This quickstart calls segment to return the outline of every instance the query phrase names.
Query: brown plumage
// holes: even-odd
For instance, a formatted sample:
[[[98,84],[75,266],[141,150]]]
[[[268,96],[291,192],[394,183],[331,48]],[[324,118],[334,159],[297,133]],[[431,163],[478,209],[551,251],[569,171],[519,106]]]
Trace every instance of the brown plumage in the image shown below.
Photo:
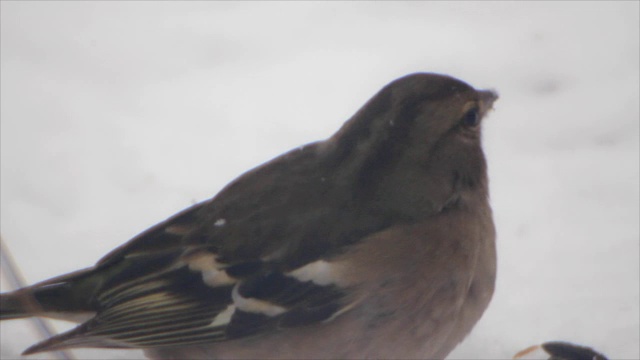
[[[240,176],[212,199],[196,205],[142,233],[108,255],[90,269],[1,296],[2,320],[36,315],[63,317],[72,313],[96,314],[77,328],[27,349],[28,353],[76,346],[142,348],[154,358],[443,358],[469,333],[489,303],[495,282],[495,234],[488,199],[486,164],[481,145],[481,121],[497,97],[494,92],[477,90],[454,78],[435,74],[412,74],[394,81],[382,89],[331,138],[297,148]]]

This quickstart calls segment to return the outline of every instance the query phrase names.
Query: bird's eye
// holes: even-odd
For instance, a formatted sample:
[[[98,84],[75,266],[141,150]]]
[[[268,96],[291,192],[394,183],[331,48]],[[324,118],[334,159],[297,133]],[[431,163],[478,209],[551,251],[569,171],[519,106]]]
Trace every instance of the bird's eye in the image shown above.
[[[465,114],[461,121],[461,123],[465,126],[470,127],[474,127],[478,125],[480,121],[480,117],[479,112],[477,108],[473,108],[468,111]]]

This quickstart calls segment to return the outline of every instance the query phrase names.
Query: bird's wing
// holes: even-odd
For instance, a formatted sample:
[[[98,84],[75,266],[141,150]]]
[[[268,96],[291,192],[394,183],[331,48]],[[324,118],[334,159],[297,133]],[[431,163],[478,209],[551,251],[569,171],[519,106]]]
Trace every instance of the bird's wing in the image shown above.
[[[342,187],[333,177],[337,173],[314,159],[319,157],[317,144],[295,150],[243,175],[211,200],[198,204],[151,228],[100,260],[92,275],[92,295],[90,301],[97,314],[94,318],[72,330],[29,348],[25,353],[31,353],[69,347],[128,347],[145,348],[217,341],[255,335],[268,331],[328,321],[349,308],[352,302],[336,277],[331,258],[362,238],[386,227],[391,219],[372,205],[351,199],[352,189]]]

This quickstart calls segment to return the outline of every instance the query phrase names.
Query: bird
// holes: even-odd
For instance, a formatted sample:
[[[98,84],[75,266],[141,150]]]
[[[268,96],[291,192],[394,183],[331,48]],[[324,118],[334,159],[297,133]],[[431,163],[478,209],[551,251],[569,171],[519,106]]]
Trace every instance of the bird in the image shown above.
[[[564,341],[549,341],[539,345],[534,345],[520,351],[514,355],[513,359],[524,359],[525,356],[530,355],[537,356],[534,358],[542,358],[539,353],[533,353],[538,350],[542,350],[549,356],[546,360],[609,360],[606,356],[589,347],[579,345]]]
[[[434,73],[411,73],[388,83],[327,139],[300,146],[240,175],[209,200],[202,201],[151,227],[104,256],[93,266],[0,295],[0,320],[47,317],[78,322],[77,327],[29,347],[24,354],[78,347],[143,349],[149,359],[293,358],[297,359],[394,358],[445,358],[469,333],[488,306],[494,291],[496,272],[495,230],[489,198],[487,163],[481,144],[483,120],[499,95],[493,90],[479,90],[452,76]]]

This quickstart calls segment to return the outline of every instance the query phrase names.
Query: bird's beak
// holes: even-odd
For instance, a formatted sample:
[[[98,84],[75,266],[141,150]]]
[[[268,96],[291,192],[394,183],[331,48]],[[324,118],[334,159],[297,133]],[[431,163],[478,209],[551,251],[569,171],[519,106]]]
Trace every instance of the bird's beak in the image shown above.
[[[494,90],[480,90],[479,92],[478,90],[482,114],[486,114],[487,112],[493,108],[493,103],[499,98],[498,93]]]

